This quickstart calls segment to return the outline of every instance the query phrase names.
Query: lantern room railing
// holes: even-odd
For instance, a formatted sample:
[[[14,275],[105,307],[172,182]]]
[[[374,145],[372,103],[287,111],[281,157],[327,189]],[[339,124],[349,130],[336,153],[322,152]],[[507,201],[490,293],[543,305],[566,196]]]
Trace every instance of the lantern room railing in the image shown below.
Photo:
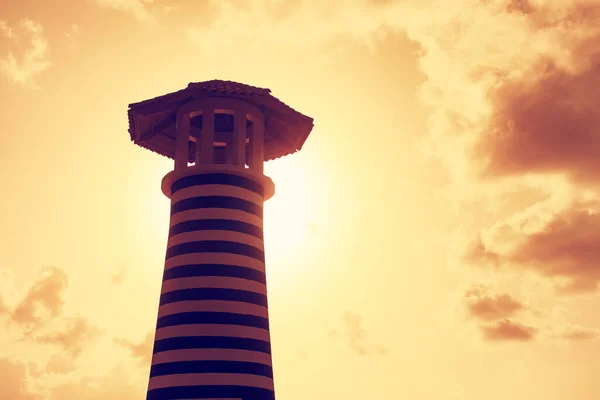
[[[186,103],[177,111],[176,132],[175,170],[180,170],[188,167],[190,152],[190,146],[193,142],[195,147],[194,162],[195,166],[219,163],[237,166],[241,168],[248,168],[254,173],[263,174],[264,149],[264,115],[256,106],[242,101],[227,98],[211,97]],[[233,129],[225,131],[215,131],[217,116],[224,114],[233,116]],[[197,116],[202,116],[201,128],[194,127],[191,121]]]

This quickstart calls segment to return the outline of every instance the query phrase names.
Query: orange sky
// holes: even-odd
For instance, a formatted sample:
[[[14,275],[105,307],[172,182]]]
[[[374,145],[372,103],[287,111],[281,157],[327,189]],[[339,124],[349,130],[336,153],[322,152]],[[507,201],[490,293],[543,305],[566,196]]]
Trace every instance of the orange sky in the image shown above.
[[[0,0],[0,183],[4,189],[0,211],[0,398],[13,400],[142,399],[145,395],[168,228],[169,202],[160,191],[160,179],[173,167],[171,161],[131,144],[127,130],[127,104],[185,88],[189,82],[223,78],[270,89],[277,98],[315,119],[315,128],[300,153],[266,164],[265,172],[276,182],[276,196],[265,204],[265,237],[276,392],[279,399],[552,400],[600,398],[600,345],[599,283],[600,279],[600,113],[600,0],[359,0],[347,1],[275,0],[219,1],[163,0]]]

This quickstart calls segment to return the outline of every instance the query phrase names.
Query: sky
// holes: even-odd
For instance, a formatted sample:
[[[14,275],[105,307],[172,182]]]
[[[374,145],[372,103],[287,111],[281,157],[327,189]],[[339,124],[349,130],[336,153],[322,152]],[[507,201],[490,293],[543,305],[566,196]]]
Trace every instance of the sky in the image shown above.
[[[598,287],[600,280],[600,137],[600,0],[204,0],[0,0],[0,221],[0,398],[13,400],[140,399],[145,397],[168,229],[169,201],[160,191],[160,182],[174,162],[134,145],[128,137],[127,105],[185,88],[188,83],[222,78],[270,89],[275,97],[314,119],[315,127],[300,153],[267,163],[264,172],[275,181],[276,193],[265,205],[265,241],[276,396],[280,399],[552,400],[600,398],[600,323]]]

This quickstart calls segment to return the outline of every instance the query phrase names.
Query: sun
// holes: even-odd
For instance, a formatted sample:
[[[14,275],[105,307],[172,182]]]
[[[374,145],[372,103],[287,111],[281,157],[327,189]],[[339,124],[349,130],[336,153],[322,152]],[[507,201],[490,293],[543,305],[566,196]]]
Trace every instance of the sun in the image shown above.
[[[265,251],[267,259],[267,269],[271,265],[285,264],[292,258],[302,257],[314,235],[316,226],[321,219],[321,208],[317,199],[316,187],[319,182],[313,175],[310,169],[303,167],[296,161],[290,158],[267,163],[265,167],[265,172],[275,183],[275,195],[265,203],[264,216]],[[283,277],[278,275],[285,274],[282,268],[273,267],[270,274],[275,276],[276,280]]]
[[[323,223],[324,203],[320,198],[323,194],[322,182],[324,178],[319,176],[311,164],[299,157],[285,157],[265,164],[265,175],[269,176],[275,184],[275,195],[264,203],[264,218],[263,222],[266,263],[270,285],[291,287],[293,280],[301,278],[310,267],[306,254],[308,250],[315,256],[314,242],[318,240],[316,232]],[[145,220],[151,235],[152,248],[165,249],[169,222],[170,200],[160,192],[160,181],[168,169],[162,164],[161,167],[154,167],[143,186],[140,182],[135,193],[151,191],[144,197],[143,210],[137,210],[146,216]],[[148,279],[158,279],[156,275]],[[151,214],[153,218],[146,218]]]

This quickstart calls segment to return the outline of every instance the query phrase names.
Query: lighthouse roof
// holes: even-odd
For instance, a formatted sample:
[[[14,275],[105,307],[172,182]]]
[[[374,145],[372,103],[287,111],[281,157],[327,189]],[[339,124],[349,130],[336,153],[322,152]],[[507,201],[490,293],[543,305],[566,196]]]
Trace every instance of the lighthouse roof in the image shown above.
[[[130,138],[135,144],[170,158],[174,158],[175,152],[175,126],[177,110],[184,104],[198,99],[214,97],[225,97],[243,101],[255,105],[263,112],[265,119],[264,152],[264,160],[269,161],[299,151],[302,147],[313,127],[313,119],[298,112],[271,95],[270,89],[256,87],[236,82],[219,80],[191,83],[184,89],[147,100],[130,104],[128,112]],[[219,130],[219,125],[224,119],[217,119],[215,128]]]

